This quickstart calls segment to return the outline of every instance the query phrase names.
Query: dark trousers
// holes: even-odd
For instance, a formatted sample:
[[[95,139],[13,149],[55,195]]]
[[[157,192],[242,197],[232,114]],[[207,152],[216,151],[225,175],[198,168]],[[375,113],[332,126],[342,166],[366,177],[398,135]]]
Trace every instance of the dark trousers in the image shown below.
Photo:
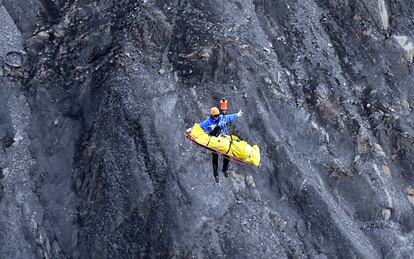
[[[218,154],[214,153],[211,155],[213,156],[212,160],[213,166],[213,171],[214,177],[218,177]],[[222,171],[225,172],[228,170],[229,161],[230,160],[225,157],[223,157],[223,164]],[[220,134],[220,127],[216,126],[210,134],[212,136],[216,136],[217,138]]]
[[[218,177],[218,159],[219,155],[214,153],[212,154],[213,158],[212,160],[213,166],[213,171],[214,177]],[[230,160],[225,157],[223,157],[223,164],[222,171],[225,172],[228,170],[229,161]]]

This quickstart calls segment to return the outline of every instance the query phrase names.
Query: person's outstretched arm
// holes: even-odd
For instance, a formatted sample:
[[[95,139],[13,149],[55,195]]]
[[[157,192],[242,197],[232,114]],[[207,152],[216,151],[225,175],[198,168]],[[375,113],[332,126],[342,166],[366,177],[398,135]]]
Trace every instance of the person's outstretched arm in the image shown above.
[[[234,114],[225,115],[225,118],[224,123],[228,123],[242,116],[242,112],[241,109],[238,113]]]

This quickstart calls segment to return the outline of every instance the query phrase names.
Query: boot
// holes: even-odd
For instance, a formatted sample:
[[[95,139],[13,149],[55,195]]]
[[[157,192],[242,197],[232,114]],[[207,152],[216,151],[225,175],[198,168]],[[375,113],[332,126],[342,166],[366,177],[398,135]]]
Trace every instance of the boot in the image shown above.
[[[223,171],[224,176],[227,178],[228,176],[228,172],[227,171]]]
[[[219,177],[218,176],[214,176],[216,183],[219,183]]]

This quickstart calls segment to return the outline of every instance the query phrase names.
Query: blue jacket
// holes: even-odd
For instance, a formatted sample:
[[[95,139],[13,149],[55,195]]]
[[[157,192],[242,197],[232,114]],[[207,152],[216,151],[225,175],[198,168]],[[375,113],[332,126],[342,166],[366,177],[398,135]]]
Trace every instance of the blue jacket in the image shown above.
[[[205,120],[199,124],[200,126],[203,130],[208,132],[208,134],[212,133],[213,130],[217,125],[220,126],[221,131],[221,135],[222,134],[228,135],[227,129],[226,129],[225,125],[239,117],[238,116],[237,114],[233,114],[225,115],[220,114],[218,119],[216,120],[210,116]]]

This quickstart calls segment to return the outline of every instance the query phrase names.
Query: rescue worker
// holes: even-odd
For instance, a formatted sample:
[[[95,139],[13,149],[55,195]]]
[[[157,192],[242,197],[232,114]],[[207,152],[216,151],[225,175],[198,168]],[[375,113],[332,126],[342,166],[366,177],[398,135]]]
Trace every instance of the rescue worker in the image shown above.
[[[216,107],[212,107],[210,110],[210,116],[204,121],[199,124],[202,129],[210,135],[218,137],[220,134],[225,135],[229,134],[226,128],[226,124],[236,119],[237,118],[242,116],[242,112],[241,109],[238,113],[234,114],[225,115],[220,113],[219,109]],[[213,162],[213,172],[215,180],[218,184],[219,180],[218,171],[218,154],[213,153],[212,164]],[[222,170],[225,177],[229,177],[227,172],[229,163],[229,159],[223,156],[223,165]]]

